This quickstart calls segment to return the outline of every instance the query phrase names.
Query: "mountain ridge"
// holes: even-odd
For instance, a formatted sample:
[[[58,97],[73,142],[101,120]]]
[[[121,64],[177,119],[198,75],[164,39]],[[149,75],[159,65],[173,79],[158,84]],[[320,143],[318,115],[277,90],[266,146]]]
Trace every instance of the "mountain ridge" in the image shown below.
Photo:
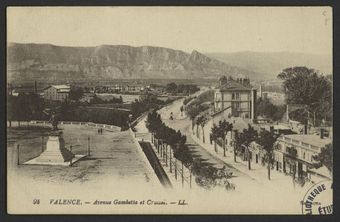
[[[85,78],[90,79],[112,79],[125,78],[130,79],[139,78],[143,79],[154,78],[217,78],[223,75],[237,75],[241,74],[256,78],[262,74],[221,62],[195,50],[189,53],[179,50],[154,46],[139,46],[137,47],[125,45],[105,45],[85,47],[59,46],[51,44],[21,43],[10,43],[7,50],[8,54],[8,75],[10,80],[23,79],[58,79],[63,78],[69,80],[81,79]]]

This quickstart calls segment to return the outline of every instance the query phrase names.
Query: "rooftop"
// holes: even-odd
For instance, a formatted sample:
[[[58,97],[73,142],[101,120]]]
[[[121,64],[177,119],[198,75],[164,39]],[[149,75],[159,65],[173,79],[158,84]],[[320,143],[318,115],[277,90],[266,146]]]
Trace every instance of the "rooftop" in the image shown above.
[[[249,85],[250,86],[242,85],[242,84],[235,81],[229,81],[218,88],[223,91],[247,91],[251,90],[251,86]]]
[[[307,171],[309,171],[313,173],[321,175],[330,179],[332,179],[332,175],[328,169],[326,168],[328,167],[322,166],[318,168],[312,168]]]
[[[66,85],[53,85],[51,86],[57,89],[70,89],[70,86]]]
[[[285,125],[280,124],[278,125],[274,125],[274,129],[281,130],[290,130],[291,128]]]
[[[290,135],[284,135],[285,138],[289,138],[295,140],[305,143],[315,146],[319,147],[323,147],[327,145],[328,144],[332,143],[332,140],[328,138],[325,138],[321,139],[320,136],[313,134],[294,134]]]
[[[45,87],[44,90],[49,89],[47,88],[53,87],[59,90],[62,89],[66,90],[64,89],[70,90],[70,86],[66,85],[52,85]]]

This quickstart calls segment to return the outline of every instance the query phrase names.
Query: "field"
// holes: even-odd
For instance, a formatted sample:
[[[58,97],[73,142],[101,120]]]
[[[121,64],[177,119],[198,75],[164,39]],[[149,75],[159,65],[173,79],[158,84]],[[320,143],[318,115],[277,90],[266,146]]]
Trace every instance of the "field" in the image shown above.
[[[140,95],[131,95],[123,94],[107,93],[101,93],[99,94],[95,94],[98,96],[102,99],[107,100],[109,100],[113,98],[113,97],[118,98],[122,95],[123,103],[131,103],[135,101],[136,99],[138,100]]]
[[[45,147],[50,127],[30,126],[26,126],[19,128],[11,128],[7,130],[8,137],[7,141],[8,157],[8,165],[9,173],[14,173],[23,178],[32,179],[47,182],[70,183],[68,182],[83,183],[88,181],[92,182],[105,178],[109,181],[114,178],[121,180],[128,179],[132,179],[146,183],[150,182],[151,175],[137,147],[128,131],[120,132],[119,127],[113,132],[104,131],[103,135],[98,135],[95,128],[80,126],[63,125],[61,127],[65,143],[65,147],[69,149],[72,144],[72,153],[79,154],[87,154],[88,137],[90,140],[90,144],[91,155],[80,161],[75,163],[72,167],[50,166],[17,165],[17,145],[20,145],[19,156],[19,160],[21,164],[39,155],[42,151],[42,135]]]

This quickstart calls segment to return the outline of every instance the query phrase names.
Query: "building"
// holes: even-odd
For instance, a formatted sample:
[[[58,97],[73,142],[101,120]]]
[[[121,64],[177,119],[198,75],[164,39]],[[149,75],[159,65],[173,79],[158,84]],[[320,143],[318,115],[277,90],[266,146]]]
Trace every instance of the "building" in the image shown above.
[[[292,174],[295,172],[297,177],[306,177],[310,178],[309,169],[313,169],[318,162],[314,159],[322,151],[320,150],[333,141],[328,138],[324,138],[322,132],[321,135],[310,134],[306,134],[282,135],[278,138],[277,143],[276,149],[274,151],[275,169],[281,171],[285,173]]]
[[[44,91],[44,98],[45,100],[56,101],[62,101],[66,100],[69,96],[70,90],[70,86],[66,85],[52,85],[50,86],[45,88]]]
[[[236,117],[248,118],[252,120],[256,120],[256,89],[253,89],[248,78],[239,78],[235,80],[231,79],[232,78],[227,79],[222,77],[220,80],[220,85],[216,90],[215,88],[213,113],[219,113],[223,112],[223,115],[225,118]]]

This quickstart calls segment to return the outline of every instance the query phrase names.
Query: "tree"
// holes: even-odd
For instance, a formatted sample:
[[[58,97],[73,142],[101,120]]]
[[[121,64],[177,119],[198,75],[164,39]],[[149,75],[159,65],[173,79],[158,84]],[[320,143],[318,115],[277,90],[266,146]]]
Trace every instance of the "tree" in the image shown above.
[[[278,76],[279,79],[283,80],[283,86],[287,95],[287,103],[292,104],[302,104],[306,105],[311,112],[316,114],[316,118],[330,120],[332,120],[332,84],[331,79],[326,76],[319,74],[316,70],[305,67],[294,67],[284,69]]]
[[[218,134],[219,129],[217,125],[215,124],[214,123],[211,129],[211,138],[214,142],[214,147],[216,154],[217,152],[217,147],[216,140],[217,140],[219,135]]]
[[[80,87],[76,87],[78,88],[71,88],[69,95],[69,97],[72,101],[73,100],[77,101],[83,97],[84,93],[83,89]]]
[[[195,118],[199,115],[200,111],[201,111],[199,106],[193,105],[195,106],[191,106],[187,107],[187,114],[192,122],[192,131],[194,135]]]
[[[270,180],[270,167],[273,161],[273,157],[274,145],[277,139],[277,137],[273,132],[265,131],[267,130],[262,130],[256,140],[257,143],[262,146],[262,147],[266,152],[266,158],[268,173],[268,180]]]
[[[285,107],[281,106],[277,106],[271,103],[269,99],[267,98],[264,99],[260,98],[256,101],[256,110],[258,115],[263,116],[267,118],[271,118],[272,120],[276,121],[281,119],[285,111]]]
[[[233,125],[225,120],[221,121],[219,121],[218,128],[218,137],[222,139],[223,140],[222,143],[224,154],[225,157],[226,155],[226,136],[229,131],[232,131],[233,127]]]
[[[327,145],[323,148],[322,147],[320,154],[318,155],[318,159],[322,165],[324,165],[330,172],[331,174],[333,171],[333,147],[332,143]]]
[[[239,135],[238,130],[235,130],[234,133],[234,138],[235,138],[233,142],[233,147],[234,151],[233,149],[234,156],[234,160],[235,164],[237,162],[236,159],[236,154],[239,149],[237,148],[239,147],[237,143],[239,140]]]
[[[243,148],[242,151],[243,149],[244,158],[246,153],[247,154],[248,164],[248,168],[250,171],[251,167],[251,161],[250,163],[251,155],[249,148],[250,143],[256,140],[257,138],[257,132],[249,123],[248,128],[249,129],[244,129],[242,133],[239,133],[237,138],[235,139],[237,140],[236,142],[239,146]]]
[[[15,97],[11,95],[8,95],[7,98],[7,119],[9,122],[9,127],[13,126],[12,125],[11,123],[14,119],[15,120],[15,104],[16,100],[15,102]]]
[[[195,175],[196,175],[195,180],[197,184],[206,189],[210,189],[215,187],[218,186],[223,186],[228,190],[235,189],[234,185],[227,180],[231,178],[232,174],[226,166],[220,169],[209,165],[205,167],[201,160],[195,160],[192,165],[192,169]]]
[[[196,122],[197,126],[201,126],[202,132],[202,140],[204,144],[205,142],[204,127],[207,121],[207,118],[206,117],[202,115],[203,116],[200,116],[198,117]],[[197,133],[198,135],[198,130]]]
[[[175,93],[177,90],[177,84],[173,82],[169,83],[166,85],[166,92],[171,93]]]
[[[19,127],[20,125],[20,121],[29,121],[32,117],[32,110],[35,110],[34,105],[37,105],[35,104],[31,104],[32,99],[31,101],[30,96],[32,95],[21,94],[21,92],[15,100],[15,102],[12,108],[14,108],[14,114],[15,118],[18,122]]]

